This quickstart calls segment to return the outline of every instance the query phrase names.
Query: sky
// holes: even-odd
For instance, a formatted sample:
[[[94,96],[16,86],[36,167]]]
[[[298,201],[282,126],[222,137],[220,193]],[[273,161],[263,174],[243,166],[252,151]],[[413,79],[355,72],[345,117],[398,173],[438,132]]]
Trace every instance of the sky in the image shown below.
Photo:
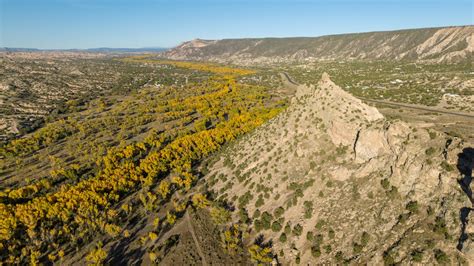
[[[273,37],[318,36],[332,34],[460,25],[473,25],[473,0],[305,0],[70,0],[0,0],[0,47],[12,47],[50,49],[93,48],[102,47],[127,48],[152,47],[172,47],[182,42],[196,38],[207,39],[242,38],[247,37]]]

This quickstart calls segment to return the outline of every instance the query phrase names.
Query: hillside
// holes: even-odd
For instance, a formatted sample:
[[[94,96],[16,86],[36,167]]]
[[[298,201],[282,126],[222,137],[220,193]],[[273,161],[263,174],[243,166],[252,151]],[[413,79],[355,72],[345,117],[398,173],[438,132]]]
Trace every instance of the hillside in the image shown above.
[[[461,229],[460,212],[466,220],[466,211],[471,205],[470,198],[459,188],[469,188],[470,179],[466,184],[457,182],[458,173],[451,165],[457,164],[462,168],[472,169],[472,155],[466,143],[430,128],[430,124],[411,124],[397,120],[388,120],[375,108],[367,105],[343,90],[331,81],[327,74],[323,74],[322,78],[316,86],[298,86],[296,95],[287,110],[230,147],[210,166],[206,181],[215,197],[230,204],[239,212],[240,221],[246,221],[248,234],[256,239],[263,239],[271,244],[278,261],[284,265],[299,263],[303,265],[316,261],[325,264],[345,263],[381,265],[391,265],[395,263],[410,264],[416,262],[427,263],[456,264],[473,258],[471,236]],[[455,246],[466,253],[461,256]]]
[[[250,259],[243,248],[233,257],[222,250],[220,237],[227,227],[226,223],[219,225],[210,221],[208,212],[215,209],[226,216],[226,210],[216,205],[210,206],[206,198],[195,193],[193,187],[202,175],[195,167],[201,160],[218,151],[220,147],[257,127],[280,112],[287,102],[269,89],[273,79],[271,75],[264,79],[261,72],[257,83],[255,70],[232,68],[211,64],[152,60],[142,57],[127,58],[98,68],[100,74],[115,68],[142,69],[132,80],[125,79],[116,93],[93,94],[94,99],[77,103],[58,117],[50,117],[42,127],[19,138],[8,140],[0,148],[0,264],[63,265],[105,264],[109,265],[143,263],[188,264],[199,256],[204,260],[224,264],[233,261]],[[196,247],[200,248],[199,253],[191,252]],[[200,206],[209,207],[200,212]],[[202,252],[210,255],[204,259]]]
[[[472,143],[433,120],[403,121],[361,101],[334,83],[327,74],[310,76],[324,69],[283,71],[271,68],[238,68],[223,64],[155,59],[155,55],[139,55],[113,60],[53,62],[64,73],[84,73],[80,82],[86,82],[87,73],[99,75],[115,69],[117,79],[110,80],[110,91],[89,95],[91,99],[78,102],[56,116],[46,116],[44,126],[19,138],[7,140],[0,150],[0,261],[9,264],[36,263],[70,265],[91,263],[111,265],[132,264],[186,265],[199,263],[225,265],[279,262],[285,265],[310,262],[371,264],[424,262],[455,263],[474,259],[474,229],[468,225],[471,200]],[[6,69],[17,76],[7,84],[20,84],[15,80],[50,83],[50,75],[58,75],[52,63],[39,60],[25,61],[9,61]],[[33,79],[35,69],[44,70],[44,80]],[[456,126],[454,117],[445,117],[452,127]],[[421,118],[398,110],[394,109],[395,113]],[[294,81],[307,81],[310,85],[297,85]],[[455,164],[464,176],[462,182]],[[66,74],[63,80],[71,81]],[[349,80],[341,76],[337,80]]]
[[[255,63],[287,62],[292,61],[312,60],[389,59],[425,60],[439,62],[452,62],[464,60],[471,57],[474,50],[474,26],[461,26],[457,27],[433,28],[375,32],[333,35],[316,37],[278,38],[204,40],[198,39],[186,42],[161,54],[167,58],[179,60],[208,60],[224,62]]]

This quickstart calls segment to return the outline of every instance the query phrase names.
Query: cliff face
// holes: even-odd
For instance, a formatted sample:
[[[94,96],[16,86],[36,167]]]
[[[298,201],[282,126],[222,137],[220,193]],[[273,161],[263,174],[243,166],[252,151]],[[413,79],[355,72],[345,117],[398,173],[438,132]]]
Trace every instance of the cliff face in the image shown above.
[[[301,61],[306,60],[340,60],[359,59],[372,60],[376,59],[413,60],[425,60],[439,62],[453,62],[465,60],[471,57],[474,50],[474,26],[461,26],[457,27],[434,28],[362,33],[303,38],[273,38],[251,39],[197,40],[186,42],[175,48],[163,53],[165,57],[178,60],[207,60],[223,62],[249,63]]]
[[[250,217],[250,234],[255,237],[262,234],[266,240],[271,240],[279,261],[285,263],[293,263],[297,257],[305,264],[316,261],[325,264],[339,263],[343,262],[377,264],[388,262],[411,263],[415,261],[432,262],[444,254],[454,263],[459,257],[456,247],[461,233],[460,209],[470,205],[469,198],[460,190],[457,171],[446,166],[446,162],[454,166],[465,145],[458,139],[405,122],[386,120],[376,108],[367,105],[344,91],[330,80],[325,73],[316,87],[300,86],[289,107],[286,111],[228,149],[222,158],[213,165],[206,179],[216,194],[234,204]],[[412,256],[422,252],[421,258]],[[467,255],[459,260],[470,259]]]

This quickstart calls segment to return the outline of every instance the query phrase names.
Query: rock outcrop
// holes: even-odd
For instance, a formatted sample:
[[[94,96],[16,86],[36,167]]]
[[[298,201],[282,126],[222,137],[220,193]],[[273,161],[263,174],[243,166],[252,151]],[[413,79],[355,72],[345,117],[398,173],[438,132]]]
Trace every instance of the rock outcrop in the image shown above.
[[[299,86],[296,94],[287,110],[225,151],[223,158],[210,167],[210,173],[206,178],[216,195],[234,205],[249,216],[249,234],[255,237],[261,234],[273,243],[273,249],[280,262],[293,263],[299,259],[302,264],[318,262],[325,264],[348,262],[358,264],[404,263],[441,261],[454,263],[469,261],[469,257],[458,252],[462,222],[459,217],[462,208],[469,202],[463,191],[459,188],[458,173],[454,167],[465,144],[460,140],[429,129],[399,121],[387,120],[376,108],[369,106],[341,89],[325,73],[316,87]],[[275,214],[283,211],[284,215]]]

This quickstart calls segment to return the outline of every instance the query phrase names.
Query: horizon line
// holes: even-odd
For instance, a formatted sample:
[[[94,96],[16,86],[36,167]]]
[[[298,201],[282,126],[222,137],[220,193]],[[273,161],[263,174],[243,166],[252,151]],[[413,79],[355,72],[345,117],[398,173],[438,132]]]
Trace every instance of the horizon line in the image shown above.
[[[83,48],[47,48],[25,47],[8,47],[4,46],[0,47],[0,51],[3,50],[13,49],[14,50],[28,50],[45,51],[43,52],[52,51],[85,51],[89,50],[110,49],[118,50],[122,49],[135,50],[144,50],[148,49],[152,50],[156,50],[160,49],[165,50],[174,48],[184,43],[194,40],[214,41],[227,40],[252,39],[280,39],[303,38],[316,38],[341,35],[358,34],[378,33],[385,32],[391,32],[412,30],[433,29],[445,28],[462,27],[474,27],[474,24],[465,24],[463,25],[451,25],[439,26],[425,27],[407,28],[403,28],[384,30],[365,31],[355,32],[348,32],[329,34],[320,35],[314,36],[277,36],[255,37],[243,37],[231,38],[211,39],[199,38],[199,37],[182,41],[175,45],[170,47],[153,46],[135,47],[116,47],[106,46]]]

